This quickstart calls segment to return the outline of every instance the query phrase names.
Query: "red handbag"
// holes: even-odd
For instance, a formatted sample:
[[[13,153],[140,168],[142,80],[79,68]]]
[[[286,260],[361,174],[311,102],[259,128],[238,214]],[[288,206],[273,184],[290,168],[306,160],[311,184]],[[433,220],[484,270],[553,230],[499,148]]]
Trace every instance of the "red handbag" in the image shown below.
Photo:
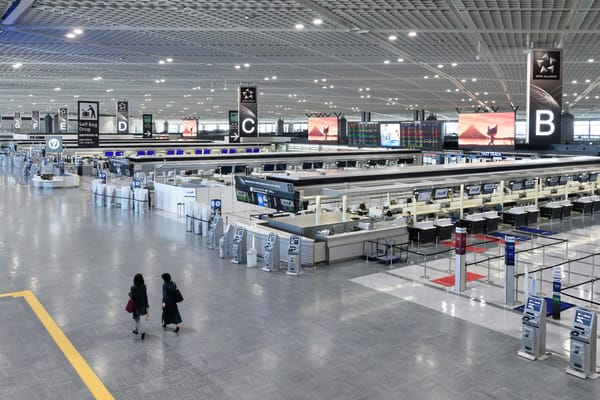
[[[133,313],[134,309],[134,303],[132,299],[130,297],[125,308],[125,312],[126,311],[129,313]]]

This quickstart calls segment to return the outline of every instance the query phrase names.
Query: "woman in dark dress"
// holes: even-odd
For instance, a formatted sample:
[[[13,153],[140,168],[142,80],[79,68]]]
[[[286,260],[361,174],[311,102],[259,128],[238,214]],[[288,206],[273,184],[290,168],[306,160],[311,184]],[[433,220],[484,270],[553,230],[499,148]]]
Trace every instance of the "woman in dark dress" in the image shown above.
[[[162,315],[162,324],[164,328],[169,324],[176,324],[175,332],[178,332],[180,328],[179,325],[182,321],[174,295],[177,287],[175,283],[173,282],[169,273],[163,273],[162,278],[164,282],[162,288],[162,306],[163,310]]]
[[[130,296],[134,303],[133,318],[135,322],[135,328],[132,332],[135,334],[141,334],[141,339],[144,340],[146,335],[144,328],[142,324],[141,316],[145,316],[147,322],[149,319],[149,306],[146,288],[142,274],[138,273],[134,277],[133,281],[134,285],[130,288]]]

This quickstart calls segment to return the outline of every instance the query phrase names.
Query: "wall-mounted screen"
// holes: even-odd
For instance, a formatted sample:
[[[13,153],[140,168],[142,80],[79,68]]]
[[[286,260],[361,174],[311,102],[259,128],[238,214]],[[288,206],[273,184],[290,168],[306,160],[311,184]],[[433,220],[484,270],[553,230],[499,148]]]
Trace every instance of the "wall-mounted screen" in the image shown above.
[[[420,121],[416,122],[401,122],[401,143],[403,148],[413,148],[431,150],[441,150],[443,146],[442,135],[441,122],[437,121]]]
[[[124,154],[124,152],[122,151],[116,151],[116,156],[118,157],[122,157]]]
[[[348,122],[346,135],[347,137],[347,143],[349,146],[370,147],[377,147],[380,145],[379,124],[378,122]]]
[[[236,174],[235,179],[236,197],[238,201],[246,202],[260,206],[288,212],[295,212],[299,210],[299,194],[291,184],[263,179],[244,177]]]
[[[432,191],[430,190],[417,190],[419,191],[415,191],[414,195],[417,202],[427,202],[431,200],[432,196]]]
[[[465,190],[468,196],[472,196],[479,195],[481,192],[481,185],[470,185],[465,187]]]
[[[448,198],[449,190],[448,188],[437,188],[434,190],[433,199],[435,200],[444,199]]]
[[[334,116],[335,117],[318,117],[308,118],[308,142],[325,142],[338,143],[338,118]]]
[[[486,147],[486,150],[491,151],[510,150],[514,148],[515,126],[515,113],[511,112],[496,113],[486,112],[487,113],[458,114],[458,121],[459,128],[458,139],[459,148],[471,148]]]
[[[381,146],[386,147],[401,147],[400,123],[385,123],[381,122],[380,125],[380,134]]]
[[[106,151],[104,154],[105,157],[112,157],[114,156],[114,152],[110,151]]]
[[[495,183],[485,183],[482,188],[482,193],[485,194],[492,194],[498,185]]]

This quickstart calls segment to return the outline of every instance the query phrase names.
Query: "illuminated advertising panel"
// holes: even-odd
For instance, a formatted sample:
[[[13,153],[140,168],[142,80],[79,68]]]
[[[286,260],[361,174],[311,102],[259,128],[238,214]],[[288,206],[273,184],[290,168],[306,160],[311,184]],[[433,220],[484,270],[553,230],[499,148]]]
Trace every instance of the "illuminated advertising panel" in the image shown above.
[[[459,114],[458,117],[459,128],[458,139],[459,148],[471,148],[484,147],[489,150],[511,150],[514,148],[515,126],[515,113],[511,112],[485,113]]]
[[[308,142],[338,143],[338,118],[334,116],[335,117],[318,117],[308,118]]]

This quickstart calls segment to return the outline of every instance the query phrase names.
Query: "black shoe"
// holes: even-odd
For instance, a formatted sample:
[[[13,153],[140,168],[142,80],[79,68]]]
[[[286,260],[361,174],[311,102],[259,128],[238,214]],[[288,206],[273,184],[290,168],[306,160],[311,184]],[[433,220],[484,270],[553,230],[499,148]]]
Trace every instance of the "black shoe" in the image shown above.
[[[146,335],[146,334],[144,331],[141,335],[141,340],[144,340]]]
[[[136,329],[135,329],[131,331],[133,332],[132,333],[136,335],[138,334],[138,330]]]
[[[175,333],[179,332],[180,328],[181,327],[177,326],[174,331]]]

